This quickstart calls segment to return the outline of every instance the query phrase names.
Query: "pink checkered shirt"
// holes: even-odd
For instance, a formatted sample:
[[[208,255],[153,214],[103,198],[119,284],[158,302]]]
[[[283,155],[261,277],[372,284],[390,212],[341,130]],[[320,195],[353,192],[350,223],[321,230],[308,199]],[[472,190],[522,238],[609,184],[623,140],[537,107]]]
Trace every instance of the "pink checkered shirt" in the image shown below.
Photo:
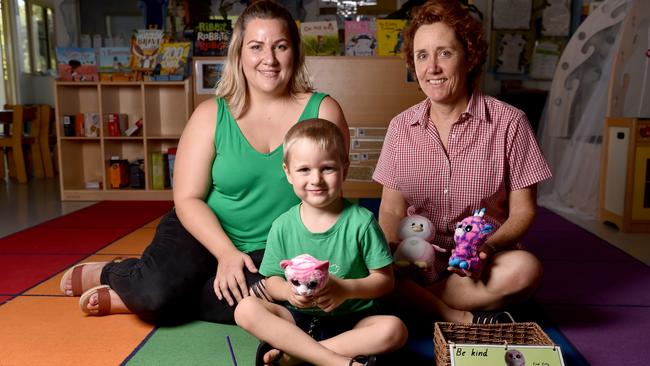
[[[551,177],[551,172],[545,159],[536,142],[534,134],[524,113],[514,107],[478,92],[474,92],[467,109],[453,125],[450,131],[447,156],[444,149],[437,129],[428,116],[431,103],[428,98],[398,115],[391,121],[373,179],[387,187],[401,191],[408,205],[408,214],[419,214],[429,218],[436,229],[435,244],[448,249],[447,253],[437,254],[436,269],[439,273],[445,270],[450,252],[454,246],[453,235],[456,223],[480,208],[486,208],[486,219],[498,228],[508,217],[508,192],[527,187]]]

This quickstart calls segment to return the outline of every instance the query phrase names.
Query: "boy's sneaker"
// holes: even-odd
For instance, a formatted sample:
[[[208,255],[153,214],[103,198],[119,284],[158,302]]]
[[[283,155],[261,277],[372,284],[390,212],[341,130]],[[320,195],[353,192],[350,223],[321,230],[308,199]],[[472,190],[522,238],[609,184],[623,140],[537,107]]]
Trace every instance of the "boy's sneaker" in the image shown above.
[[[511,314],[506,311],[500,311],[496,312],[472,312],[473,317],[472,324],[499,324],[514,323],[515,321]]]

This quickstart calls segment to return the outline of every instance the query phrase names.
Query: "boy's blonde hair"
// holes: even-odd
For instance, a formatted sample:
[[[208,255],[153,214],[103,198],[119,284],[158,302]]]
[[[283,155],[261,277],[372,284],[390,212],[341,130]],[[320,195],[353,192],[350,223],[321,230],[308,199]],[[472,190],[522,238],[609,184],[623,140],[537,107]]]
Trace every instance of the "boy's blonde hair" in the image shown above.
[[[342,133],[338,126],[331,122],[320,118],[312,118],[297,123],[289,130],[285,136],[283,143],[283,161],[288,167],[289,163],[289,155],[292,145],[298,140],[304,138],[311,140],[318,145],[318,147],[324,151],[335,151],[339,157],[340,161],[344,166],[348,164],[349,158]]]

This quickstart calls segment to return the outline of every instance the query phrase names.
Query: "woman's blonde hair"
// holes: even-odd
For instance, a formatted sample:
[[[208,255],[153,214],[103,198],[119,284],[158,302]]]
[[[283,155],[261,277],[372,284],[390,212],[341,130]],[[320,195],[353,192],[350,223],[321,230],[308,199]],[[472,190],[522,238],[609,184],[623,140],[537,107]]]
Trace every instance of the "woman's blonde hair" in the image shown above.
[[[253,19],[277,19],[284,22],[288,30],[293,56],[293,68],[290,72],[289,89],[289,94],[293,95],[312,91],[313,89],[305,63],[304,50],[297,24],[287,9],[271,0],[259,0],[248,6],[238,18],[235,24],[232,37],[229,45],[227,59],[222,76],[217,85],[216,92],[217,97],[224,97],[235,119],[242,115],[249,106],[247,85],[241,62],[241,54],[246,27]]]
[[[285,136],[283,143],[283,160],[286,165],[289,166],[290,151],[293,144],[300,139],[307,139],[315,143],[322,151],[333,151],[339,156],[341,164],[346,165],[349,161],[348,151],[345,144],[343,134],[339,127],[333,123],[327,120],[318,118],[311,118],[294,124],[289,130]]]

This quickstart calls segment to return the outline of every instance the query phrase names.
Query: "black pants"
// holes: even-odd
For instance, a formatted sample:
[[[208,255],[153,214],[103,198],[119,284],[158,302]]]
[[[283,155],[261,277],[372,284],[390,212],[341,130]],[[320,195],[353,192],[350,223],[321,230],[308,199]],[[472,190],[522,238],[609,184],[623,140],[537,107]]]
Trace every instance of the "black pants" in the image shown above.
[[[100,282],[109,286],[119,295],[128,309],[146,321],[162,324],[174,324],[192,320],[202,320],[219,323],[234,324],[234,306],[229,306],[225,300],[219,301],[214,291],[213,286],[218,263],[215,257],[182,226],[174,210],[164,216],[157,228],[152,242],[146,249],[140,259],[131,258],[118,263],[109,263],[102,269]],[[249,286],[264,277],[256,273],[250,273],[244,266],[244,272]],[[263,256],[263,249],[249,254],[258,268]]]

